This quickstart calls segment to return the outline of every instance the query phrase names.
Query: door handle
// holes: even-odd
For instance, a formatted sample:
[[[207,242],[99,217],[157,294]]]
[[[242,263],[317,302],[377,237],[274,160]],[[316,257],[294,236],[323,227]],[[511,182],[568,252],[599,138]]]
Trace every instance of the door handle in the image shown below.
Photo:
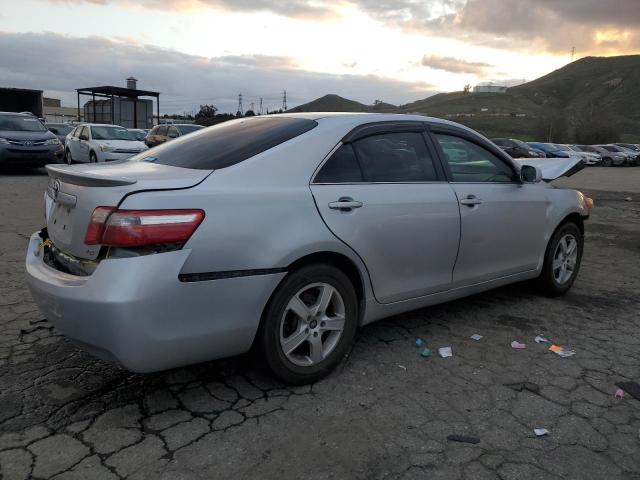
[[[461,199],[459,203],[463,205],[466,205],[471,207],[482,203],[482,201],[474,195],[469,195],[465,198]]]
[[[328,205],[330,209],[334,209],[344,211],[350,211],[356,208],[359,208],[363,206],[363,203],[359,201],[355,201],[352,197],[341,197],[338,201],[330,202]]]

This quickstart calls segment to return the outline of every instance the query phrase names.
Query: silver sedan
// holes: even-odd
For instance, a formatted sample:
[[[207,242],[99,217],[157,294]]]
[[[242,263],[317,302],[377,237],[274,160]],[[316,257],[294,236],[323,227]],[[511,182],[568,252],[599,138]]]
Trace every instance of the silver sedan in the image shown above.
[[[577,171],[575,160],[546,160],[530,166],[517,163],[484,137],[461,125],[425,116],[313,113],[254,117],[213,126],[139,154],[130,161],[109,164],[48,166],[49,185],[45,194],[47,227],[31,236],[26,262],[28,285],[43,314],[65,334],[91,353],[137,372],[150,372],[242,353],[258,346],[274,373],[286,382],[303,383],[317,380],[332,370],[346,354],[358,327],[387,316],[455,299],[518,281],[535,279],[542,293],[563,295],[576,280],[582,255],[584,222],[593,203],[578,191],[551,187],[545,180]]]

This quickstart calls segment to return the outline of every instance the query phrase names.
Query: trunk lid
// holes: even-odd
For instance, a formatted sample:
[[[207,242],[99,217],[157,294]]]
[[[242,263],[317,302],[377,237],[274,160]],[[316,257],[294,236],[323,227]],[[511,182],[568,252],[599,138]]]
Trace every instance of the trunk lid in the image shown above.
[[[49,237],[57,248],[65,253],[81,259],[93,260],[98,257],[101,245],[85,245],[84,239],[93,210],[99,206],[118,206],[126,195],[140,191],[184,189],[192,187],[203,181],[213,171],[183,168],[145,162],[135,162],[126,161],[117,163],[80,165],[47,165],[49,181],[45,197],[45,212]]]

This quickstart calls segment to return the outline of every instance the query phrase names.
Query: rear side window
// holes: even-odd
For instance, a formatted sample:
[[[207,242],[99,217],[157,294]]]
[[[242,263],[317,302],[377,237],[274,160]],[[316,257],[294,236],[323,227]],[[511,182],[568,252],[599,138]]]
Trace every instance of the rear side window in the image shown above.
[[[201,130],[149,150],[132,158],[131,161],[144,161],[186,168],[210,170],[224,168],[241,162],[317,127],[317,122],[307,119],[273,116],[275,117],[257,117],[234,120]]]
[[[409,182],[436,181],[437,177],[433,162],[426,145],[423,134],[415,132],[398,132],[370,136],[354,142],[354,148],[362,170],[365,182]]]
[[[338,148],[322,167],[314,179],[314,183],[358,183],[363,182],[363,178],[362,173],[351,144],[345,144]]]

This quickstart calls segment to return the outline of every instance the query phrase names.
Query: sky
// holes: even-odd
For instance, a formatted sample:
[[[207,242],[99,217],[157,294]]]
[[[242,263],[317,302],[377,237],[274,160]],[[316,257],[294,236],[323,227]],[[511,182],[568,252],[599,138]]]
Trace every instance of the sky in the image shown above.
[[[75,106],[75,89],[101,85],[125,85],[125,77],[136,76],[139,88],[160,91],[161,114],[197,111],[200,104],[214,104],[222,112],[236,112],[239,92],[243,95],[243,109],[257,108],[262,97],[264,110],[281,108],[285,89],[289,108],[331,92],[369,105],[378,100],[399,105],[442,92],[462,90],[465,85],[489,82],[508,86],[537,78],[569,63],[574,46],[576,58],[640,53],[640,0],[178,0],[3,0],[0,15],[0,86],[43,89],[46,95],[62,99],[63,105]]]

